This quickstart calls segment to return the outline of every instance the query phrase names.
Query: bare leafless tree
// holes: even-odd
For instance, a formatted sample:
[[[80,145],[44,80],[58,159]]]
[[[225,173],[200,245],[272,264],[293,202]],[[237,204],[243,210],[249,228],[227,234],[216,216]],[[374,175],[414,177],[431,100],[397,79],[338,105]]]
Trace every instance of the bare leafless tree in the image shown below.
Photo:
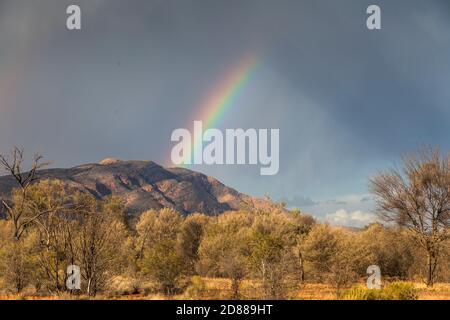
[[[5,213],[8,219],[12,221],[14,228],[13,237],[18,241],[28,226],[46,212],[30,212],[27,208],[27,194],[29,186],[38,180],[38,171],[49,164],[48,162],[42,162],[43,157],[38,154],[35,154],[30,167],[29,171],[23,171],[24,159],[23,149],[15,147],[8,158],[7,156],[0,155],[0,167],[13,177],[17,184],[18,202],[11,205],[3,199],[0,201],[5,209]]]
[[[426,282],[428,286],[432,286],[434,281],[443,242],[449,238],[450,214],[450,153],[441,154],[439,150],[430,148],[421,149],[417,154],[404,157],[402,170],[394,169],[380,173],[370,180],[370,188],[376,199],[378,215],[386,221],[395,223],[412,231],[419,244],[427,252],[427,277]]]

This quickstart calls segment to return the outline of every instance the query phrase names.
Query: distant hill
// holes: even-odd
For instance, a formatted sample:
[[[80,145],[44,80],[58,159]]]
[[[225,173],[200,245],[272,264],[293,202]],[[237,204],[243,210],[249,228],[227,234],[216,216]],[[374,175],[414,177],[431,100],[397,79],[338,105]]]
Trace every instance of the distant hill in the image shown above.
[[[273,206],[269,201],[255,198],[238,192],[213,178],[197,172],[181,168],[165,168],[151,161],[126,161],[110,158],[96,164],[87,164],[67,169],[51,169],[38,171],[40,179],[59,179],[71,185],[84,192],[88,192],[100,199],[112,195],[119,196],[125,201],[128,213],[133,215],[137,215],[149,209],[157,209],[165,207],[173,208],[184,214],[199,212],[212,215],[231,210],[237,210],[244,207],[253,206],[258,208]],[[12,188],[16,186],[15,182],[11,176],[2,176],[0,180],[0,197],[10,198]]]

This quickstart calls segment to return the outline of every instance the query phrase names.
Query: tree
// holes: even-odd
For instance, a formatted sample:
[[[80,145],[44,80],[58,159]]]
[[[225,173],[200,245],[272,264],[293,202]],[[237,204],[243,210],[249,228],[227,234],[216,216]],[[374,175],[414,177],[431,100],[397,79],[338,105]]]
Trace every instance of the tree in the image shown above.
[[[292,265],[292,260],[290,260],[289,251],[285,249],[284,244],[280,236],[271,233],[260,231],[254,231],[252,234],[250,263],[256,275],[261,281],[263,293],[263,298],[268,299],[280,299],[284,298],[286,293],[285,280],[286,276],[289,272]]]
[[[343,288],[349,285],[356,279],[357,275],[356,271],[357,267],[357,262],[362,258],[357,249],[353,244],[353,238],[351,234],[339,229],[334,229],[327,225],[320,224],[313,227],[303,244],[303,250],[312,276],[319,281],[330,283],[336,290],[336,295],[339,299]]]
[[[338,248],[338,240],[330,226],[322,224],[318,224],[312,228],[312,229],[303,243],[302,248],[306,260],[308,265],[307,271],[313,279],[321,282],[325,280],[325,275],[329,270],[329,265]]]
[[[74,222],[73,217],[74,211],[77,204],[73,202],[73,197],[76,193],[75,189],[68,186],[61,181],[57,180],[43,180],[29,187],[26,203],[26,207],[35,212],[46,212],[46,214],[38,217],[33,224],[33,228],[38,234],[38,240],[37,260],[42,272],[43,283],[48,291],[52,293],[56,293],[65,289],[66,267],[70,264],[73,259],[73,255],[71,239],[71,234]]]
[[[450,153],[441,154],[437,149],[426,148],[420,151],[416,155],[404,156],[403,161],[403,166],[401,170],[393,169],[380,173],[370,180],[370,190],[376,196],[377,210],[378,215],[387,222],[393,222],[412,231],[417,241],[427,254],[427,272],[426,283],[429,287],[433,285],[443,244],[449,238],[450,214]]]
[[[356,263],[362,256],[357,254],[359,253],[356,247],[354,246],[352,236],[344,232],[338,232],[337,235],[338,240],[336,250],[329,261],[328,268],[327,281],[334,287],[336,294],[336,298],[340,300],[343,289],[349,286],[357,280]]]
[[[290,287],[296,287],[297,283],[296,278],[292,276],[298,273],[298,268],[302,267],[301,262],[295,254],[295,248],[298,244],[299,238],[303,231],[307,229],[303,223],[303,218],[298,212],[290,213],[281,211],[258,212],[255,216],[254,222],[251,228],[250,263],[253,273],[261,282],[261,286],[263,298],[268,299],[281,299],[285,298],[289,291]]]
[[[17,294],[21,293],[34,279],[36,266],[35,257],[33,251],[35,237],[26,235],[22,237],[20,241],[16,241],[15,239],[8,238],[5,243],[3,243],[0,249],[0,273],[7,288]]]
[[[315,219],[309,215],[302,214],[300,210],[296,209],[289,212],[289,217],[292,223],[295,228],[295,241],[293,245],[294,254],[295,254],[298,260],[299,277],[302,284],[305,280],[305,259],[303,249],[303,243],[308,235],[312,228],[316,223]]]
[[[176,241],[173,239],[161,239],[151,245],[145,252],[142,263],[144,273],[149,275],[152,280],[155,281],[161,291],[167,296],[172,296],[175,292],[178,286],[178,284],[185,271],[185,264],[180,253],[176,249]]]
[[[253,221],[253,217],[247,213],[243,212],[237,212],[233,213],[226,213],[214,219],[207,227],[202,241],[199,248],[199,260],[197,265],[197,269],[201,275],[220,277],[225,277],[231,279],[231,299],[237,299],[241,298],[240,286],[245,276],[249,274],[248,260],[249,254],[249,228]]]
[[[42,211],[36,212],[27,208],[28,189],[38,178],[37,174],[38,170],[48,165],[49,163],[42,162],[42,156],[35,154],[30,168],[27,173],[23,171],[23,164],[24,160],[23,153],[23,149],[16,148],[15,146],[9,158],[0,154],[0,166],[9,174],[13,177],[18,186],[14,193],[14,204],[10,205],[7,201],[3,200],[2,201],[7,218],[11,220],[13,224],[13,238],[18,241],[28,226],[35,222],[40,216],[46,214],[46,211]]]
[[[155,242],[169,238],[171,239],[175,239],[179,232],[182,220],[181,214],[171,209],[165,208],[160,210],[150,210],[143,213],[140,218],[136,226],[137,234],[138,232],[137,249],[137,260],[142,260],[145,250]]]
[[[354,240],[360,251],[362,251],[361,257],[357,262],[357,271],[360,276],[366,276],[367,267],[371,265],[378,265],[382,271],[383,277],[387,277],[406,280],[417,257],[417,249],[409,231],[398,227],[389,227],[385,226],[380,223],[374,223],[365,227],[364,230],[356,235]]]
[[[144,275],[149,276],[156,284],[159,290],[168,296],[173,295],[178,286],[179,282],[186,272],[186,264],[180,252],[177,240],[179,236],[181,225],[183,220],[181,215],[177,212],[168,208],[157,211],[153,209],[142,214],[136,227],[138,234],[137,259]]]
[[[205,215],[196,213],[188,216],[185,218],[181,226],[177,241],[180,253],[186,265],[186,272],[191,275],[195,274],[195,267],[197,263],[199,258],[199,254],[198,250],[203,237],[206,226],[209,221],[209,217]]]
[[[120,271],[121,254],[127,235],[123,217],[124,212],[113,210],[123,206],[117,207],[117,201],[114,197],[98,202],[90,195],[78,193],[74,201],[78,204],[74,213],[74,218],[78,222],[71,236],[71,241],[75,264],[79,265],[81,269],[81,274],[86,284],[84,290],[90,296],[94,296],[107,285],[107,280],[111,279],[115,273]]]

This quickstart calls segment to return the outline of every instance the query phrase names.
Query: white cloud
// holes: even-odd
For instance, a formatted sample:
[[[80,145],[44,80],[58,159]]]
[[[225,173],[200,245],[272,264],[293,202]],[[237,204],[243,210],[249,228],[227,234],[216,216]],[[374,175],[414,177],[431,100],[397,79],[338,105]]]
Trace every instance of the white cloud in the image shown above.
[[[358,210],[350,212],[344,209],[340,209],[335,212],[325,215],[325,221],[335,225],[348,226],[361,227],[373,222],[376,221],[376,217],[372,214]]]

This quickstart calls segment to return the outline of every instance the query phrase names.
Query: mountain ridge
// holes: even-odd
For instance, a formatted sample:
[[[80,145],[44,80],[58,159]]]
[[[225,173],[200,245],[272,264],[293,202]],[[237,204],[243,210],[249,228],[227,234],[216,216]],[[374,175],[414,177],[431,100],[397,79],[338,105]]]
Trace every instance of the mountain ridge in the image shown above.
[[[152,161],[136,160],[123,161],[115,158],[107,158],[98,163],[92,163],[84,164],[70,168],[58,168],[39,170],[38,175],[40,180],[51,179],[59,179],[83,192],[89,192],[99,200],[112,195],[115,195],[123,199],[126,205],[127,213],[131,215],[137,215],[150,209],[171,208],[185,214],[200,212],[210,215],[220,214],[226,211],[235,211],[249,206],[261,208],[273,205],[270,201],[256,198],[239,192],[225,185],[216,179],[201,173],[183,168],[166,168]],[[12,190],[16,185],[12,176],[0,176],[0,197],[9,199]]]

